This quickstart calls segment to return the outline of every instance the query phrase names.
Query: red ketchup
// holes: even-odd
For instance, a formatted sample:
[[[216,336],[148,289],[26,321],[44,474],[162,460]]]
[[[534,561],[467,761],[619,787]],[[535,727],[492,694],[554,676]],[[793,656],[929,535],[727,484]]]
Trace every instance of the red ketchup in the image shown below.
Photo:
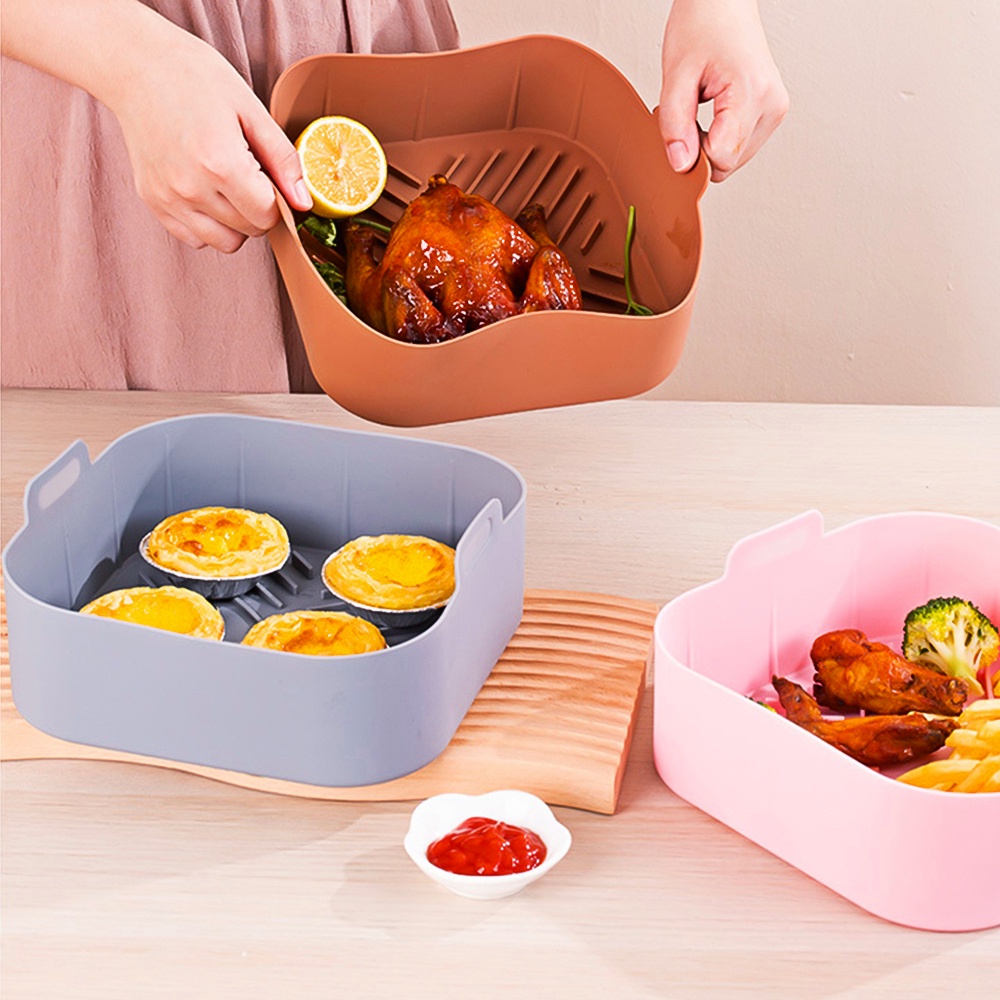
[[[435,866],[450,872],[463,875],[504,875],[531,870],[543,863],[547,852],[544,842],[533,831],[500,821],[482,817],[474,817],[466,820],[452,831],[430,845],[427,850],[427,858]]]

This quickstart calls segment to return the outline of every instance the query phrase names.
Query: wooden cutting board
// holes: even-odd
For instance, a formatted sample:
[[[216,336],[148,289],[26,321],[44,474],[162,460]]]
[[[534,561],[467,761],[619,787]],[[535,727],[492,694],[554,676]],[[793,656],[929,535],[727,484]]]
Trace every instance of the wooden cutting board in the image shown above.
[[[362,787],[328,788],[87,746],[58,739],[33,728],[18,712],[12,700],[5,607],[0,600],[0,760],[66,759],[126,762],[176,769],[260,791],[339,801],[394,801],[419,799],[445,791],[475,794],[499,788],[519,788],[537,794],[547,802],[607,814],[614,814],[645,680],[656,605],[608,595],[540,590],[527,592],[521,624],[444,753],[422,769],[394,781]]]

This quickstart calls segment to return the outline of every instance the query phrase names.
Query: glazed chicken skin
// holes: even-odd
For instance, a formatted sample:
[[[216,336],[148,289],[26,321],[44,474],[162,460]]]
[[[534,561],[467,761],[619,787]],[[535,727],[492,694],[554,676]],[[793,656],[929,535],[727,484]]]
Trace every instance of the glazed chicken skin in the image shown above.
[[[947,738],[959,725],[956,719],[929,719],[920,714],[906,715],[873,715],[835,720],[823,718],[818,702],[799,685],[782,677],[773,677],[772,682],[788,719],[863,764],[874,767],[883,767],[904,763],[930,755],[943,747]]]
[[[581,309],[580,289],[569,261],[548,235],[543,210],[537,205],[528,206],[516,222],[490,202],[476,195],[467,194],[440,175],[433,176],[426,191],[412,200],[393,227],[380,262],[375,262],[378,238],[371,228],[352,220],[345,231],[347,301],[353,312],[372,327],[398,340],[423,344],[444,341],[513,315],[543,309]]]
[[[864,633],[854,628],[824,633],[814,641],[810,655],[815,668],[814,693],[818,703],[834,710],[862,709],[880,714],[899,715],[912,711],[954,716],[960,713],[968,696],[968,688],[964,681],[912,663],[882,643],[868,641]]]
[[[539,247],[530,266],[524,291],[519,300],[519,312],[525,313],[539,310],[581,309],[581,292],[571,265],[548,233],[543,209],[538,203],[527,206],[516,220]]]

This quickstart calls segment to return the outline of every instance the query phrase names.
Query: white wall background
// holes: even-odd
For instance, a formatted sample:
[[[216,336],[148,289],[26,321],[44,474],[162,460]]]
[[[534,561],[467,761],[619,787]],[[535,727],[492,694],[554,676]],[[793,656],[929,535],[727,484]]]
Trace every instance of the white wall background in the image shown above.
[[[994,0],[760,0],[763,22],[792,101],[787,121],[752,162],[723,184],[712,184],[704,197],[705,258],[688,342],[680,366],[652,397],[700,399],[1000,405],[1000,4]],[[465,46],[535,32],[567,35],[599,51],[624,71],[651,108],[659,101],[659,46],[670,3],[665,0],[450,0]]]

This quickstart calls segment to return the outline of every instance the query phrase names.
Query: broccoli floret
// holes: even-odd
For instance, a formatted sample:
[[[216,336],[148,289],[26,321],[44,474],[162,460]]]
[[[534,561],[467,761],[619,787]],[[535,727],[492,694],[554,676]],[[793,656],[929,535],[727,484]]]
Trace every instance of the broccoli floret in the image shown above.
[[[978,672],[993,663],[1000,653],[1000,635],[991,621],[972,603],[957,597],[939,597],[909,612],[905,619],[903,637],[903,653],[906,658],[916,663],[965,680],[972,696],[982,696],[984,691],[977,678]]]

